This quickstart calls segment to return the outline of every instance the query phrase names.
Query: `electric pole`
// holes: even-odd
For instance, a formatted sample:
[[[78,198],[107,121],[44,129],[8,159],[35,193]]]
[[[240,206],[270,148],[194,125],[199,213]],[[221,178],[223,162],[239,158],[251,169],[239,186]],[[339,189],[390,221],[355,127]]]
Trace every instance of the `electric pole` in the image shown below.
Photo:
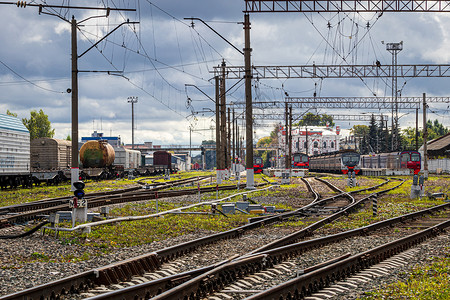
[[[245,38],[244,53],[245,75],[245,86],[246,108],[245,114],[246,124],[246,181],[247,179],[246,188],[249,189],[254,189],[254,180],[253,157],[253,132],[252,103],[252,99],[251,82],[252,78],[251,61],[251,53],[252,49],[250,47],[250,33],[251,25],[249,15],[245,13],[244,18],[244,34]]]
[[[134,149],[134,127],[135,129],[134,122],[134,104],[138,102],[138,97],[136,96],[131,96],[127,98],[129,100],[126,102],[131,103],[132,107],[132,149]]]
[[[289,103],[285,102],[285,162],[285,169],[289,169],[289,165],[288,156],[289,151],[288,146],[289,148],[289,132],[288,134],[289,128],[289,119],[288,104]]]
[[[136,24],[139,22],[129,22],[128,20],[119,25],[90,47],[80,55],[78,55],[77,42],[77,31],[79,24],[92,18],[92,16],[78,22],[73,15],[71,20],[65,19],[64,17],[53,12],[55,8],[63,9],[84,10],[90,10],[105,11],[105,15],[96,17],[108,17],[111,11],[136,11],[136,9],[128,9],[104,7],[70,6],[72,5],[55,5],[43,4],[27,3],[24,1],[19,1],[17,2],[0,2],[0,4],[7,4],[16,5],[23,8],[28,7],[37,7],[39,10],[39,14],[43,14],[55,16],[70,24],[71,24],[71,89],[66,90],[73,95],[71,95],[71,111],[72,125],[71,132],[72,136],[71,167],[71,190],[76,191],[80,189],[73,185],[79,181],[79,165],[78,160],[79,156],[78,147],[78,73],[80,72],[78,69],[78,59],[90,50],[95,47],[118,28],[125,24]],[[87,200],[82,206],[74,206],[73,211],[73,222],[86,222],[87,218]],[[44,11],[49,8],[53,10]]]
[[[426,117],[427,108],[426,95],[427,94],[423,93],[423,136],[424,148],[423,152],[424,152],[423,158],[424,164],[424,177],[427,178],[428,178],[428,167],[427,148],[427,138],[428,134],[427,129],[427,115]]]

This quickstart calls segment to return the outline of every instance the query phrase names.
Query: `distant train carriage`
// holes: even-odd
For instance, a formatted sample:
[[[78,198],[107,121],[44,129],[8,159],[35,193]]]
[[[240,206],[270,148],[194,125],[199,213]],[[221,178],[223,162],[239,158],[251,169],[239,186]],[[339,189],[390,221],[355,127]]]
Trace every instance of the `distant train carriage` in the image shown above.
[[[408,151],[385,153],[366,155],[361,155],[361,167],[367,169],[382,169],[395,170],[408,169],[412,170],[414,174],[418,174],[421,168],[421,156],[419,152],[407,150]]]
[[[72,147],[71,141],[64,140],[45,137],[34,139],[30,142],[31,163],[31,175],[35,184],[39,184],[44,182],[48,184],[56,184],[68,180],[70,177],[71,153]]]
[[[292,166],[293,168],[304,169],[309,169],[309,157],[307,154],[301,153],[294,153],[293,155],[292,162]]]
[[[15,117],[3,114],[0,114],[0,184],[1,188],[12,187],[16,187],[20,185],[31,185],[30,168],[30,135],[28,129],[23,124],[21,120]]]
[[[177,171],[176,165],[172,163],[172,155],[170,152],[164,151],[157,151],[153,153],[153,167],[155,168],[155,172],[158,173],[163,173],[167,170],[171,173],[176,173]]]
[[[359,164],[360,160],[360,154],[353,150],[345,150],[336,152],[326,153],[310,157],[309,162],[309,170],[315,172],[320,172],[341,173],[346,174],[349,172],[355,172],[355,174],[358,174],[360,170]]]
[[[71,164],[71,155],[72,145],[71,141],[64,140],[45,137],[32,140],[30,145],[31,157],[31,166],[33,170],[60,170],[65,168],[69,168]]]
[[[254,169],[254,173],[259,174],[257,173],[262,173],[263,169],[263,161],[261,157],[254,157],[254,164],[253,162]]]

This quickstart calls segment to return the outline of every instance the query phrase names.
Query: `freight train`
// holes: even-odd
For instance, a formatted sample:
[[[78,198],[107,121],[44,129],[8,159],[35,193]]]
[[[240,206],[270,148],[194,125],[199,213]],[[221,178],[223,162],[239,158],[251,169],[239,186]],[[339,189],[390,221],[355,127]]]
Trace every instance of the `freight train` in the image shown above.
[[[18,118],[7,115],[0,114],[0,188],[23,186],[29,186],[45,182],[49,184],[56,184],[70,179],[71,151],[71,141],[46,138],[41,138],[30,141],[30,136],[27,129]],[[114,148],[105,141],[88,141],[80,148],[80,179],[102,179],[123,177],[129,174],[138,175],[153,175],[168,172],[175,173],[176,169],[171,162],[171,154],[164,151],[154,152],[154,162],[155,166],[142,163],[140,152],[120,147]]]
[[[346,174],[353,171],[357,175],[360,171],[359,162],[360,164],[360,154],[353,150],[343,150],[340,151],[311,156],[309,160],[309,170],[313,172],[318,172],[341,173]]]

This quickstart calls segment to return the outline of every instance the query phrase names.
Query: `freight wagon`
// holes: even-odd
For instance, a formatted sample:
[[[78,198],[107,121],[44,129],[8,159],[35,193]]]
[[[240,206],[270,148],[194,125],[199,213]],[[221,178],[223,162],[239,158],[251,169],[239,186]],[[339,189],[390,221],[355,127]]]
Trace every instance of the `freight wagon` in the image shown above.
[[[18,118],[0,113],[0,188],[24,186],[45,182],[49,184],[56,184],[63,181],[70,180],[71,174],[70,170],[71,162],[71,141],[48,138],[42,138],[34,139],[30,144],[30,136],[28,130]],[[168,171],[173,173],[178,170],[173,163],[171,154],[165,151],[157,151],[154,155],[154,164],[149,166],[140,166],[141,160],[141,155],[139,151],[118,147],[114,148],[105,141],[97,140],[85,143],[80,150],[80,179],[102,179],[123,177],[129,174],[138,175],[150,175],[163,174]]]
[[[21,185],[27,186],[31,185],[30,162],[30,135],[28,130],[18,118],[0,113],[0,187],[5,188],[9,186],[14,187]]]

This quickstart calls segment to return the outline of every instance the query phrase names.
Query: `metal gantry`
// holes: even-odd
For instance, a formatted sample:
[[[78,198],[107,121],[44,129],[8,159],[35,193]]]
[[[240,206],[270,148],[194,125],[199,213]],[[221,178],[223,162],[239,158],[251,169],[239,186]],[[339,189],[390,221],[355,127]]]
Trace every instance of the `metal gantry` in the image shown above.
[[[314,65],[268,66],[252,66],[253,78],[258,79],[285,79],[308,78],[319,78],[323,79],[328,78],[392,78],[394,74],[400,77],[408,78],[419,77],[450,77],[450,64],[436,64],[396,65],[395,71],[391,65]],[[226,79],[239,79],[244,78],[245,72],[245,67],[241,66],[227,66]],[[218,67],[214,67],[212,72],[217,76],[223,71]]]
[[[392,97],[288,97],[282,100],[266,101],[253,101],[253,107],[262,109],[279,108],[284,108],[286,101],[295,108],[332,108],[355,109],[390,109],[392,104]],[[398,109],[416,109],[421,108],[423,97],[403,97],[398,100]],[[450,97],[427,97],[427,103],[450,103]],[[231,104],[237,108],[243,108],[245,104],[244,102],[234,102]]]
[[[341,114],[326,114],[331,117],[332,117],[334,121],[364,121],[368,122],[372,119],[372,114],[361,114],[357,115]],[[254,120],[282,120],[285,118],[285,114],[277,112],[272,112],[268,113],[253,113]],[[387,121],[389,116],[381,114],[373,114],[376,120],[380,120]],[[295,120],[299,120],[302,114],[293,114],[292,117]]]
[[[245,0],[245,13],[280,12],[376,12],[380,13],[387,12],[450,12],[450,1],[417,0],[362,0],[340,1],[308,0],[306,1],[294,0]]]

